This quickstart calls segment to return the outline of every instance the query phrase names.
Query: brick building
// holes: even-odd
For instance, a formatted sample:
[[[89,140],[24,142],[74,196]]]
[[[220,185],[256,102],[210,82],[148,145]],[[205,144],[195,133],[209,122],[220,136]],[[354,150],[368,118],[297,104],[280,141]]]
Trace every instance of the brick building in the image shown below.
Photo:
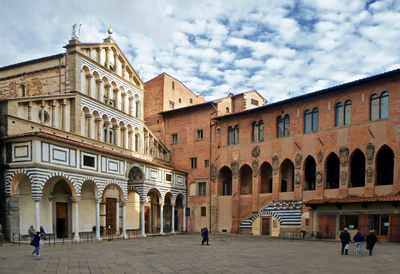
[[[214,231],[222,232],[264,234],[276,236],[286,231],[307,231],[323,238],[337,238],[340,231],[347,225],[353,234],[358,227],[365,235],[370,228],[376,230],[380,240],[400,241],[400,222],[399,205],[400,197],[399,162],[400,114],[397,108],[400,98],[400,71],[396,70],[252,109],[238,108],[232,113],[226,113],[224,104],[228,104],[231,110],[236,108],[233,96],[214,101],[168,111],[160,110],[163,136],[160,137],[172,152],[171,162],[174,166],[189,169],[188,190],[190,212],[189,229],[196,231],[207,225]],[[154,90],[155,86],[150,80],[145,87]]]

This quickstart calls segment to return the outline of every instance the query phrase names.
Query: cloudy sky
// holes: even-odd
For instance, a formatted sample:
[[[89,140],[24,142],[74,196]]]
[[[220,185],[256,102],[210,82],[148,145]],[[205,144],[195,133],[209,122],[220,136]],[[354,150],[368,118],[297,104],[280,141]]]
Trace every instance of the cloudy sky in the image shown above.
[[[204,93],[208,100],[225,96],[230,92],[236,93],[257,89],[270,103],[276,101],[391,70],[400,67],[400,1],[318,0],[291,1],[287,0],[272,1],[198,0],[140,0],[113,1],[98,0],[94,1],[76,0],[63,1],[29,0],[0,1],[0,67],[10,64],[63,52],[63,47],[71,37],[71,27],[76,22],[81,24],[80,41],[85,42],[102,41],[107,35],[107,28],[111,26],[114,32],[113,37],[137,71],[143,70],[143,80],[147,81],[163,72],[175,77],[197,94]]]

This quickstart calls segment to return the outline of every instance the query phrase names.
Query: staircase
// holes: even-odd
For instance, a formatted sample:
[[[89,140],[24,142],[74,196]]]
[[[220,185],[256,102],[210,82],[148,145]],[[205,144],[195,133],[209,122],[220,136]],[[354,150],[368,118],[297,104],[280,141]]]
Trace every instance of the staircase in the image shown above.
[[[256,218],[262,215],[269,215],[273,216],[278,219],[281,227],[297,227],[301,226],[301,220],[302,210],[301,212],[302,205],[302,201],[282,201],[278,202],[275,202],[267,206],[258,212],[254,215],[248,218],[240,223],[240,233],[246,234],[251,233],[252,225]]]

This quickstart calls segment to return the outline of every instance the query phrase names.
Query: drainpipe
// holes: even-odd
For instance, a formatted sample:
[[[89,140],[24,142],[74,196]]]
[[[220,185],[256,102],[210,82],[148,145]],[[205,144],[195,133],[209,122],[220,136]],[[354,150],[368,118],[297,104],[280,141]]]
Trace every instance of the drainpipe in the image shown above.
[[[210,119],[209,132],[209,180],[208,178],[209,182],[209,225],[210,229],[209,230],[211,234],[212,228],[211,229],[212,224],[212,189],[211,184],[212,186],[211,179],[211,171],[212,147],[212,126],[216,124],[217,123],[212,124],[212,118]],[[214,114],[218,114],[218,111],[214,104],[211,104],[214,108],[216,110],[209,114],[211,116]]]

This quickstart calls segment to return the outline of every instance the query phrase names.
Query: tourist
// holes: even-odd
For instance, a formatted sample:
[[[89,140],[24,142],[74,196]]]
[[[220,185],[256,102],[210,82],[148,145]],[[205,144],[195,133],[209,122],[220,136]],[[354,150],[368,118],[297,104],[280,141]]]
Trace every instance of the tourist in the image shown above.
[[[341,245],[342,243],[341,254],[344,255],[342,254],[348,255],[348,252],[350,240],[350,234],[347,227],[345,227],[343,233],[342,231],[340,235]]]
[[[46,240],[46,234],[44,230],[43,226],[40,226],[40,231],[41,237],[44,239],[42,240]]]
[[[355,240],[356,246],[356,256],[360,256],[361,249],[362,243],[364,240],[364,238],[359,229],[357,233],[353,238],[354,242]]]
[[[377,236],[375,234],[374,230],[371,230],[369,234],[366,238],[367,245],[366,248],[369,249],[369,256],[372,256],[372,251],[376,242],[377,242]]]
[[[33,225],[31,225],[28,231],[29,231],[29,234],[31,238],[32,239],[36,233],[35,229]]]
[[[205,241],[208,246],[209,244],[209,239],[208,234],[209,236],[208,228],[206,227],[202,229],[202,237],[203,235],[202,245],[204,245]]]
[[[39,255],[40,243],[40,231],[37,231],[35,235],[34,236],[33,240],[31,241],[31,245],[32,245],[36,248],[32,251],[32,255],[36,253],[37,256],[41,256]]]

